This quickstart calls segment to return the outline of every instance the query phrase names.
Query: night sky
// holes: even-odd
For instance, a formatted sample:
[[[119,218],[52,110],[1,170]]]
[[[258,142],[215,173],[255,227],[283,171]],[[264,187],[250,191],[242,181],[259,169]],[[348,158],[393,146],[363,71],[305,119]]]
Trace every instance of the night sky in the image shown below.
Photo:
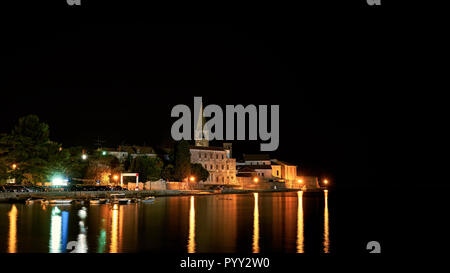
[[[0,132],[9,132],[18,118],[28,114],[36,114],[50,126],[51,138],[68,146],[93,147],[97,138],[104,140],[104,147],[116,147],[121,144],[161,146],[169,142],[171,125],[176,119],[170,117],[171,108],[178,104],[187,104],[193,108],[193,96],[202,96],[204,104],[217,104],[225,108],[226,104],[280,105],[280,144],[278,150],[272,153],[272,157],[299,165],[301,172],[341,180],[341,183],[368,184],[379,167],[370,162],[385,143],[381,141],[391,132],[392,120],[401,90],[393,96],[392,90],[397,85],[390,82],[396,75],[396,64],[402,56],[393,59],[387,53],[399,50],[392,41],[396,39],[396,29],[373,21],[371,16],[356,16],[322,25],[320,16],[313,19],[291,18],[268,23],[203,25],[159,24],[77,21],[60,18],[54,21],[19,24],[4,29],[1,55],[3,72],[0,87],[3,101],[0,110]],[[234,155],[259,152],[259,141],[234,141]],[[359,20],[356,25],[351,19]]]

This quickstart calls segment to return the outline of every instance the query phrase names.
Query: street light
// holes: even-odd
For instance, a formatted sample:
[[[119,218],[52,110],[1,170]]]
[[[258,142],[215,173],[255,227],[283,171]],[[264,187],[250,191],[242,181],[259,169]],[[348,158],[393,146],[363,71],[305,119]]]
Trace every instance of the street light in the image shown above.
[[[102,151],[102,155],[105,156],[107,155],[107,152],[106,151]]]
[[[328,184],[328,180],[326,179],[323,181],[326,186]]]
[[[113,178],[115,181],[118,181],[119,177],[118,175],[114,175]]]
[[[302,179],[298,179],[297,182],[301,184],[303,183],[303,180]]]
[[[86,155],[88,154],[82,154],[81,158],[83,159],[81,160],[86,160],[88,156]]]
[[[14,171],[17,167],[17,164],[13,163],[15,164],[11,164],[13,165],[11,166]]]
[[[196,181],[195,180],[195,177],[194,176],[190,176],[189,180],[192,182]]]
[[[254,177],[253,181],[256,183],[259,182],[259,178],[258,177]]]

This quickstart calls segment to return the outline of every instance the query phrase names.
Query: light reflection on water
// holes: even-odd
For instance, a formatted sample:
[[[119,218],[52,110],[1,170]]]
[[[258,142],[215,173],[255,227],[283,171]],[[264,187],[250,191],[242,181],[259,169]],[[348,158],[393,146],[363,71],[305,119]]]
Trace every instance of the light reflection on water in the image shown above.
[[[9,236],[8,249],[8,253],[16,253],[17,235],[17,209],[15,205],[13,204],[8,214],[9,218]]]
[[[194,196],[191,196],[190,199],[189,219],[189,225],[188,244],[188,253],[195,253],[195,207],[195,200]]]
[[[60,214],[61,212],[57,206],[56,206],[52,209],[51,216],[51,225],[50,223],[51,228],[50,232],[49,251],[51,253],[60,253],[61,251],[61,245],[62,218]]]
[[[5,216],[7,221],[0,221],[0,252],[49,252],[54,253],[67,252],[68,242],[77,242],[76,252],[120,253],[125,252],[151,251],[200,253],[211,252],[251,252],[255,253],[274,252],[294,252],[298,253],[323,252],[330,253],[330,232],[328,200],[328,191],[321,194],[311,195],[299,192],[242,194],[170,197],[160,197],[152,204],[108,205],[91,205],[83,209],[80,205],[62,206],[25,205],[21,204],[12,205],[0,204],[0,219]]]
[[[324,203],[325,201],[324,210],[324,234],[323,249],[324,253],[329,253],[330,242],[329,237],[329,220],[328,201],[328,190],[324,190]]]
[[[119,218],[119,206],[118,204],[114,204],[112,210],[112,215],[111,234],[110,253],[118,253],[118,244],[119,224],[118,226]]]
[[[297,194],[298,198],[297,203],[298,201],[297,223],[297,253],[304,253],[304,229],[303,202],[303,191],[298,191]]]
[[[254,199],[254,208],[253,219],[254,217],[253,224],[253,253],[258,253],[260,252],[259,243],[259,214],[258,193],[253,193]]]

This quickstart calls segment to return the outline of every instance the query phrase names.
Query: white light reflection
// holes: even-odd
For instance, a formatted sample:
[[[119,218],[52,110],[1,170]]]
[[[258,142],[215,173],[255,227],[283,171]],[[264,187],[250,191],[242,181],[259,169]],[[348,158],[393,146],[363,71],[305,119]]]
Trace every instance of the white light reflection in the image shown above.
[[[49,243],[50,253],[60,253],[61,251],[62,222],[62,218],[60,214],[61,212],[57,206],[56,206],[52,209],[51,216],[51,222],[50,239]]]

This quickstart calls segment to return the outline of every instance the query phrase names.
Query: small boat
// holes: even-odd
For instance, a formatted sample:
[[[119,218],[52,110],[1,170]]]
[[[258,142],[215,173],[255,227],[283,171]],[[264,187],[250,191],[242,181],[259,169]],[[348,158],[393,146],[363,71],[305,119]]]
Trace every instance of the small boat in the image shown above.
[[[153,203],[155,201],[155,197],[151,196],[152,197],[147,197],[143,199],[141,199],[141,202],[144,203]]]
[[[91,204],[105,204],[109,201],[106,199],[92,199],[88,202]]]
[[[52,199],[54,200],[49,200],[49,203],[52,204],[70,204],[74,201],[71,199]]]
[[[29,198],[24,202],[27,204],[42,203],[43,200],[44,202],[44,199],[37,199]]]
[[[131,199],[125,197],[125,194],[111,194],[111,203],[114,204],[129,204],[131,201]]]
[[[130,204],[131,202],[131,200],[127,198],[121,198],[117,200],[118,202],[118,204],[123,204],[121,205],[126,204]]]

